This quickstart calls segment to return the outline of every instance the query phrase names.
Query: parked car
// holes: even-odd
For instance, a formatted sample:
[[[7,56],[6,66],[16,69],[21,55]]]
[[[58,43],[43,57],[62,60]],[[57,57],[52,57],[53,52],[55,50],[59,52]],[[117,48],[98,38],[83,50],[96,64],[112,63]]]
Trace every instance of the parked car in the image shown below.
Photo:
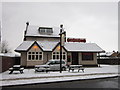
[[[49,60],[46,64],[42,65],[35,65],[35,71],[43,71],[47,69],[49,69],[51,71],[55,71],[60,70],[60,60],[58,59],[53,59]],[[62,70],[65,71],[67,67],[66,64],[66,63],[63,59],[62,62]]]

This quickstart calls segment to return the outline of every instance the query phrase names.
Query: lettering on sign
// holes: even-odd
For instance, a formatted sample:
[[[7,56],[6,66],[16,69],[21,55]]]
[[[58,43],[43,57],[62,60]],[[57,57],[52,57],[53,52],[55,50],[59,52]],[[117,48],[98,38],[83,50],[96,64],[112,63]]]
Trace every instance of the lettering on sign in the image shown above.
[[[67,42],[84,42],[85,44],[86,40],[87,39],[75,38],[69,38],[68,37]]]

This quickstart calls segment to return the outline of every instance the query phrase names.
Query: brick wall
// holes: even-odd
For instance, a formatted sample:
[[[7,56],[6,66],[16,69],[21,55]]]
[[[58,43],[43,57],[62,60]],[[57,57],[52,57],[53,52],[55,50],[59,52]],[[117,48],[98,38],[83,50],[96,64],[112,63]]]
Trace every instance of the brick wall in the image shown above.
[[[19,64],[20,57],[12,57],[4,56],[0,56],[1,60],[0,58],[0,65],[2,62],[2,68],[1,66],[2,70],[0,70],[0,72],[3,72],[7,70],[15,64]],[[17,60],[19,61],[16,61]]]

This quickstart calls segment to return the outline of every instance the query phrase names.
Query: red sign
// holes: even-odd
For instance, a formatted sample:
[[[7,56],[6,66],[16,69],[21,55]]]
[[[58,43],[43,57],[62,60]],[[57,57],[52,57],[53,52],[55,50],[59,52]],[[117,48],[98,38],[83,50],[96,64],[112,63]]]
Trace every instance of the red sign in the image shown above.
[[[85,44],[86,40],[87,39],[75,38],[69,38],[68,37],[67,42],[84,42]]]

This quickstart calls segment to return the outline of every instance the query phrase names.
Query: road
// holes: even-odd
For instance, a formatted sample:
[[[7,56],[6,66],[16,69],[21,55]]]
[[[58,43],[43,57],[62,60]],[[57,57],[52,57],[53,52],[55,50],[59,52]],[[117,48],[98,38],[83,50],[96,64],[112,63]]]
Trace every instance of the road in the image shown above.
[[[39,84],[29,85],[15,86],[7,87],[3,87],[3,89],[6,88],[118,88],[118,77],[113,78],[101,79],[89,80],[85,80],[79,81],[81,80],[75,81],[63,82],[49,83]]]

